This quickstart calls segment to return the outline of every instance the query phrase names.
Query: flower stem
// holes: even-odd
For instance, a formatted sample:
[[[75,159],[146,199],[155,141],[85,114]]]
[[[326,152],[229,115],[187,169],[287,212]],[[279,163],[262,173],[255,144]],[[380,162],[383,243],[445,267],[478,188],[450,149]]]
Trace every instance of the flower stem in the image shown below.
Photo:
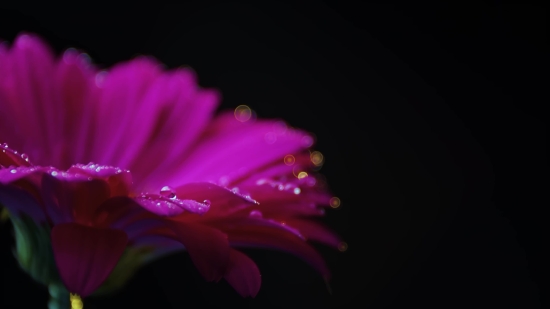
[[[71,309],[71,305],[70,296],[69,292],[62,286],[57,284],[50,284],[48,288],[50,296],[50,300],[48,302],[48,309]]]

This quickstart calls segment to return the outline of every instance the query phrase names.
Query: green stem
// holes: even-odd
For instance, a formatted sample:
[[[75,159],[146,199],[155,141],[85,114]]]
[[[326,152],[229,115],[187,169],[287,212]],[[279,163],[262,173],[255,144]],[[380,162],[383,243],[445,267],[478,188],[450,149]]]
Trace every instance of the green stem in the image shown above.
[[[71,307],[70,297],[69,293],[63,286],[56,284],[50,284],[48,288],[49,289],[50,299],[48,302],[48,309],[70,309]]]

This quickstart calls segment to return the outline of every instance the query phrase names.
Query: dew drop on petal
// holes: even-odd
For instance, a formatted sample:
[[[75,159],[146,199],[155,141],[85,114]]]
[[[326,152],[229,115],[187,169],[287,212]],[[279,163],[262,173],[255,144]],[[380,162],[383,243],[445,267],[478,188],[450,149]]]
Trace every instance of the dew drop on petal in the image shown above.
[[[298,187],[297,187],[293,189],[293,193],[297,195],[299,195],[301,193],[301,189]]]
[[[264,215],[260,212],[262,211],[254,210],[253,210],[249,213],[249,217],[254,218],[262,218],[263,216]]]
[[[176,194],[174,190],[170,187],[169,186],[165,186],[161,188],[160,193],[161,196],[167,198],[171,199],[175,199],[176,198]]]
[[[22,155],[21,153],[21,158],[26,161],[27,161],[28,163],[29,159],[28,155],[23,153]]]
[[[209,200],[204,200],[202,203],[207,206],[210,206],[211,205],[211,201]]]
[[[3,143],[1,144],[0,145],[2,148],[8,148],[9,147],[7,143]]]

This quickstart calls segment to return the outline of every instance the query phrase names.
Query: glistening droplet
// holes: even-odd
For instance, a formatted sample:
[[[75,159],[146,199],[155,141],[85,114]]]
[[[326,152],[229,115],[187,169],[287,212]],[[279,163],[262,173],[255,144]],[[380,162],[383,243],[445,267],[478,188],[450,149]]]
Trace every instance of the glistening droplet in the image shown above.
[[[256,210],[252,210],[249,214],[249,217],[254,218],[262,218],[263,216],[263,215],[260,211]]]
[[[160,191],[160,195],[163,197],[172,199],[176,198],[176,194],[174,190],[171,187],[167,186],[163,186]]]

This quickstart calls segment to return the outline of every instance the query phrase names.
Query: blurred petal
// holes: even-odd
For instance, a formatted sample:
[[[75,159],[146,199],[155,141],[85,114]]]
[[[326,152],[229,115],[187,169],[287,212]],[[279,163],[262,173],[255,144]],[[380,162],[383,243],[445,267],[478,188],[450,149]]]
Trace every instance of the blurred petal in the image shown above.
[[[67,223],[54,226],[51,232],[52,245],[56,262],[61,278],[70,293],[76,293],[83,297],[87,296],[97,289],[110,273],[116,265],[126,246],[127,240],[126,234],[122,231],[114,229],[103,229],[85,226],[74,223]]]
[[[6,207],[12,215],[17,216],[27,215],[33,220],[38,223],[48,222],[42,206],[40,204],[28,191],[11,186],[0,185],[0,204]]]
[[[229,262],[224,277],[235,290],[243,297],[255,297],[259,291],[261,284],[261,275],[257,266],[248,256],[232,248],[229,253]]]
[[[229,244],[226,235],[218,230],[204,225],[189,223],[184,223],[174,222],[172,228],[176,235],[176,239],[181,242],[189,253],[193,262],[203,277],[208,281],[218,281],[224,276],[229,260]]]

